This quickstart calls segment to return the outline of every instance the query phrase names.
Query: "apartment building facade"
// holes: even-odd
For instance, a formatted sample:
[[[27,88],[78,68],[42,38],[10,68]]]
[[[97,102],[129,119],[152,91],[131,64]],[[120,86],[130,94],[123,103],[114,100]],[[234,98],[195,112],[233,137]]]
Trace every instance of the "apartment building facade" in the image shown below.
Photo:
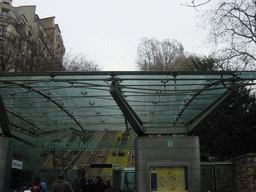
[[[65,49],[59,26],[55,22],[55,17],[44,18],[40,19],[36,12],[36,5],[15,7],[12,6],[12,0],[0,0],[0,67],[0,71],[5,72],[24,72],[57,71],[63,71],[64,69],[62,62],[65,51]]]

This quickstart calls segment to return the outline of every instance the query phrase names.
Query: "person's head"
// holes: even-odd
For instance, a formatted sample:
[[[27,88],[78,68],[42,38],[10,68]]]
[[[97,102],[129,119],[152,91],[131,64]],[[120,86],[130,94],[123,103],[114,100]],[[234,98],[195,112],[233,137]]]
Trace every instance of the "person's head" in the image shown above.
[[[108,179],[104,184],[109,187],[111,186],[111,183]]]
[[[88,179],[88,183],[92,184],[93,182],[93,180],[92,179]]]
[[[95,180],[96,183],[102,182],[102,180],[100,176],[97,176]]]
[[[64,177],[61,173],[58,177],[58,180],[64,180]]]
[[[40,177],[38,176],[36,176],[35,178],[35,182],[36,181],[40,183],[41,181]]]

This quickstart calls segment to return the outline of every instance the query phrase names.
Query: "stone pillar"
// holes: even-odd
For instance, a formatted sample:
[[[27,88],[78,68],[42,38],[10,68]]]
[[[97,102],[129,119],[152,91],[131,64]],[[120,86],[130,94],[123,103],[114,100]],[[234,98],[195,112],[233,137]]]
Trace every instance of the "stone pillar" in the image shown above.
[[[247,154],[234,159],[235,175],[236,186],[237,192],[255,192],[256,190],[256,154],[254,153],[249,153],[251,154]]]
[[[0,135],[0,191],[9,191],[10,189],[11,170],[12,159],[11,154],[11,139],[7,137],[1,137]]]

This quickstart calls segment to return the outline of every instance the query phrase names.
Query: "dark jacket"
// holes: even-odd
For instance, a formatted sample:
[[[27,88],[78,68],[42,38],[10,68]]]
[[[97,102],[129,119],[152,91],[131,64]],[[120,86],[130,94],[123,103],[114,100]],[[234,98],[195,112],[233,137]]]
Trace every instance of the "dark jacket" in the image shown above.
[[[82,191],[82,188],[83,190],[86,186],[86,178],[81,178],[80,182],[76,184],[74,191],[74,192],[78,192]]]
[[[90,184],[86,184],[86,185],[82,187],[82,192],[94,192],[95,191],[94,186],[94,184],[92,183],[88,183]]]
[[[51,192],[72,192],[72,188],[70,184],[68,182],[61,179],[60,179],[56,181],[52,188]]]
[[[104,191],[104,187],[102,182],[97,182],[96,184],[95,182],[94,188],[94,192],[103,192]]]

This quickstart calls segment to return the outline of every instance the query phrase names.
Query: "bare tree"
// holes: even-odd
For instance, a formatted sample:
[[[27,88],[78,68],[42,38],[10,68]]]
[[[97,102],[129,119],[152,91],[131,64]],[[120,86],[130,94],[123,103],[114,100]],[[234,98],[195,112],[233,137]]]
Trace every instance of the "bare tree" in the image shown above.
[[[211,26],[211,32],[210,41],[215,44],[216,50],[213,56],[219,59],[218,63],[217,63],[220,70],[250,70],[255,69],[256,65],[256,51],[255,53],[256,45],[256,24],[255,20],[256,16],[256,0],[230,0],[224,1],[222,0],[217,2],[216,7],[212,7],[205,15],[209,25]]]
[[[187,7],[194,7],[194,8],[202,6],[210,2],[212,0],[205,0],[201,1],[197,0],[193,0],[188,3],[187,0],[184,4],[180,4]]]
[[[63,52],[56,52],[56,50],[63,51],[64,47],[60,45],[60,49],[56,48],[54,42],[50,40],[49,35],[43,27],[39,21],[37,17],[32,18],[33,22],[37,22],[36,25],[30,25],[30,23],[25,16],[12,11],[10,11],[0,15],[0,71],[5,72],[13,72],[17,71],[22,72],[27,72],[58,71],[63,71],[62,60]]]
[[[71,54],[73,53],[69,53],[64,56],[63,65],[65,69],[65,71],[71,71],[69,72],[80,71],[100,71],[101,69],[99,65],[94,61],[89,59],[85,55],[81,53],[77,55]]]
[[[137,49],[137,58],[136,62],[140,70],[145,71],[149,71],[154,70],[156,65],[157,65],[158,54],[159,48],[158,50],[159,45],[159,41],[154,38],[150,39],[149,39],[145,37],[141,39]]]
[[[10,33],[8,33],[3,29],[1,30],[0,39],[0,71],[3,72],[7,72],[14,68],[14,58],[13,56],[15,55],[17,46],[17,38]]]
[[[175,40],[166,39],[161,42],[154,38],[150,39],[146,38],[142,38],[138,46],[137,51],[137,57],[136,62],[139,69],[140,70],[144,71],[161,70],[172,70],[175,62],[184,51],[182,44]]]
[[[8,72],[12,71],[13,72],[17,71],[24,72],[31,72],[54,71],[63,71],[64,69],[61,62],[57,57],[51,56],[49,54],[45,49],[40,40],[32,40],[28,41],[27,39],[22,36],[18,35],[13,31],[7,31],[3,28],[0,35],[0,71],[4,72]]]
[[[167,39],[162,42],[161,43],[161,51],[162,59],[161,61],[163,65],[163,68],[167,70],[171,70],[172,69],[175,62],[184,52],[184,49],[182,44],[176,40],[173,40]]]

